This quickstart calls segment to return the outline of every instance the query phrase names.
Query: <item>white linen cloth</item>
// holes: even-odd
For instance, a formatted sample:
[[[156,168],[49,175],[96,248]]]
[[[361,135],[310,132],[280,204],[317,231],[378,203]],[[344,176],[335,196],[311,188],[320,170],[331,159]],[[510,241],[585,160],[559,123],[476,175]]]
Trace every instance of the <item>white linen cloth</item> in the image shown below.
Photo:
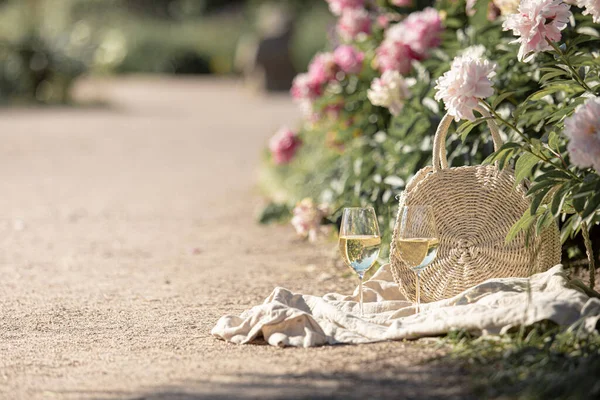
[[[333,293],[320,297],[295,293],[283,288],[276,288],[262,305],[256,306],[238,316],[223,316],[210,333],[218,338],[238,344],[247,344],[262,336],[270,345],[308,347],[329,344],[351,343],[356,344],[389,340],[410,339],[444,334],[454,329],[464,329],[476,334],[498,334],[523,324],[529,325],[542,320],[550,320],[560,325],[567,326],[576,324],[588,330],[594,330],[600,317],[600,299],[591,298],[576,284],[568,280],[562,266],[558,265],[543,273],[534,275],[530,278],[514,278],[492,279],[475,286],[452,298],[421,305],[421,313],[415,314],[414,304],[402,297],[389,269],[389,265],[384,265],[364,286],[364,317],[359,317],[358,288],[351,297]]]

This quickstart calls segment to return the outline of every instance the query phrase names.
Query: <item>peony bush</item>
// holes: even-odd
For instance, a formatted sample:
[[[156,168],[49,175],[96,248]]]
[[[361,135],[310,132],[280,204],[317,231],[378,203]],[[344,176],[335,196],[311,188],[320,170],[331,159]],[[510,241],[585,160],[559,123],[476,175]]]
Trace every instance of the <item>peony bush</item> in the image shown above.
[[[314,224],[336,224],[345,206],[373,205],[379,215],[385,243],[389,240],[397,204],[395,198],[415,171],[430,163],[433,134],[444,113],[454,116],[456,125],[448,142],[449,163],[454,166],[484,162],[497,162],[500,168],[513,167],[517,180],[528,186],[531,208],[512,229],[507,241],[521,231],[537,232],[555,220],[560,224],[566,259],[586,258],[594,265],[592,238],[600,229],[600,29],[600,3],[596,0],[502,0],[376,1],[328,0],[330,9],[338,18],[330,48],[315,56],[308,69],[294,80],[291,94],[303,112],[304,120],[298,132],[293,151],[286,152],[284,164],[277,146],[270,146],[271,154],[266,158],[262,176],[262,186],[273,201],[261,220],[281,219],[299,207],[314,209],[320,203],[319,212],[294,212],[294,224],[300,234],[308,236],[305,226],[312,226],[312,241],[320,230]],[[477,107],[483,107],[499,125],[505,144],[495,153],[483,118],[472,112]]]

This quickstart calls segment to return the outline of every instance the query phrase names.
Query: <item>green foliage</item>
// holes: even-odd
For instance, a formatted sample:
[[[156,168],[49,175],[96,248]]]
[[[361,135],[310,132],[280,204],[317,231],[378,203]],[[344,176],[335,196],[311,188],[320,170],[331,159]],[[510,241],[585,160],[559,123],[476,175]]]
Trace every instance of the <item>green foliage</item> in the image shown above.
[[[10,41],[0,42],[0,95],[3,100],[24,101],[31,100],[42,103],[65,103],[69,101],[70,90],[75,80],[89,69],[83,57],[75,57],[71,55],[69,46],[59,42],[49,42],[41,39],[38,35],[33,34],[18,41]]]
[[[453,332],[440,341],[445,345],[450,345],[451,352],[441,362],[461,362],[470,374],[477,397],[483,399],[509,398],[514,399],[571,399],[575,400],[594,399],[600,397],[600,387],[597,383],[597,378],[600,374],[600,337],[597,333],[589,334],[582,334],[575,331],[565,331],[546,321],[514,333],[497,336],[487,336],[476,338],[465,332]]]
[[[141,73],[195,74],[208,73],[229,74],[239,72],[235,67],[235,58],[241,38],[250,42],[258,37],[255,9],[269,0],[236,1],[158,0],[6,0],[0,3],[0,101],[33,101],[46,103],[69,102],[69,92],[76,79],[85,73]],[[304,68],[314,52],[325,45],[327,25],[332,21],[324,1],[311,0],[309,8],[306,1],[287,0],[274,2],[288,4],[293,12],[297,23],[292,40],[291,54],[298,68]],[[31,64],[27,52],[32,53],[34,59],[46,59],[45,65]]]
[[[262,211],[259,217],[259,222],[262,224],[267,224],[275,222],[283,222],[289,219],[291,215],[291,212],[289,208],[286,204],[269,203]]]
[[[600,176],[591,168],[578,168],[570,163],[566,137],[563,132],[565,120],[588,98],[599,95],[600,58],[596,56],[600,50],[599,32],[589,17],[575,11],[575,23],[563,30],[563,44],[554,44],[551,50],[538,54],[528,63],[517,61],[518,46],[509,43],[515,38],[502,30],[500,19],[488,21],[487,8],[479,2],[474,16],[465,15],[465,3],[447,0],[435,3],[445,16],[441,47],[432,51],[428,59],[415,64],[411,76],[416,82],[411,88],[412,95],[398,116],[392,116],[387,109],[373,106],[366,95],[373,79],[381,74],[373,68],[376,49],[382,41],[383,31],[377,29],[363,40],[352,43],[367,55],[363,70],[359,75],[344,76],[330,86],[314,105],[320,120],[304,126],[302,137],[322,137],[321,143],[332,150],[330,158],[314,159],[311,167],[324,177],[321,184],[294,187],[286,200],[291,207],[295,201],[307,196],[332,203],[335,210],[347,206],[372,205],[380,217],[385,244],[390,236],[396,211],[396,197],[415,172],[431,162],[432,138],[443,113],[443,104],[433,101],[435,80],[448,70],[451,60],[466,48],[475,45],[482,46],[485,57],[497,63],[496,75],[493,79],[496,94],[481,102],[492,117],[463,122],[451,129],[447,144],[449,165],[454,166],[483,162],[496,163],[501,168],[514,168],[517,182],[525,187],[531,204],[529,211],[508,232],[507,242],[524,230],[528,241],[531,234],[538,234],[555,221],[560,224],[562,241],[566,244],[565,258],[580,257],[586,252],[573,251],[573,243],[580,248],[582,230],[591,231],[600,224]],[[487,119],[494,119],[500,127],[505,144],[494,154],[486,124]],[[298,184],[314,173],[298,167],[295,161],[283,170],[282,181],[291,180]],[[392,12],[405,12],[382,2]],[[311,147],[310,154],[316,153],[316,147]]]
[[[599,49],[600,41],[589,34],[598,34],[590,25],[585,33],[581,33],[582,25],[586,27],[586,20],[579,19],[581,23],[564,31],[566,45],[564,50],[555,45],[552,51],[538,56],[528,73],[533,81],[537,81],[537,88],[510,108],[510,115],[506,119],[496,115],[497,119],[516,134],[515,143],[509,143],[489,158],[487,162],[498,162],[501,168],[514,162],[517,182],[527,178],[531,185],[526,195],[532,200],[529,213],[516,223],[509,233],[507,240],[511,240],[521,231],[536,233],[557,219],[561,224],[561,238],[563,242],[579,233],[583,227],[590,227],[600,222],[600,177],[594,170],[577,168],[569,165],[566,137],[562,133],[565,118],[571,115],[590,95],[597,96],[600,92],[591,88],[593,80],[600,75],[600,63],[593,53]],[[493,113],[498,103],[493,103],[491,107]]]
[[[371,105],[366,95],[373,79],[380,75],[373,67],[375,50],[382,40],[382,31],[376,31],[365,40],[355,45],[367,55],[363,70],[359,75],[351,75],[339,80],[339,84],[329,86],[323,96],[315,102],[315,108],[320,116],[318,122],[307,125],[302,131],[303,147],[291,165],[273,168],[268,159],[262,171],[261,186],[266,195],[291,207],[303,197],[311,197],[321,202],[331,203],[334,211],[349,206],[373,205],[379,217],[383,240],[382,259],[386,259],[397,208],[396,196],[403,190],[406,183],[415,172],[431,163],[432,139],[442,115],[443,106],[433,99],[435,80],[448,69],[449,63],[455,54],[473,43],[475,35],[465,36],[450,27],[444,34],[452,38],[444,41],[443,51],[436,52],[428,59],[415,66],[415,83],[410,89],[413,94],[400,115],[393,117],[387,109]],[[449,135],[448,146],[449,165],[458,166],[468,163],[480,163],[492,150],[490,138],[484,127],[473,126],[474,131],[462,140],[457,132]],[[467,20],[463,9],[451,3],[455,14],[448,14],[448,18],[454,18],[464,26]],[[331,220],[338,221],[340,212],[332,214]],[[482,143],[478,151],[472,150]]]

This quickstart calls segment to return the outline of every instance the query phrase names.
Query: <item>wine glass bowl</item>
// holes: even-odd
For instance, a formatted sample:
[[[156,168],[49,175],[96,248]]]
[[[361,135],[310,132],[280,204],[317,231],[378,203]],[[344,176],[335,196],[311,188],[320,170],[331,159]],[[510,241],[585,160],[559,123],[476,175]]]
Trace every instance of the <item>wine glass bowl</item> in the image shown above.
[[[340,253],[346,265],[358,274],[359,278],[360,306],[360,315],[363,316],[363,296],[362,283],[364,275],[367,270],[371,268],[378,258],[380,250],[381,240],[377,219],[374,209],[371,207],[362,208],[355,207],[351,208],[345,208],[343,212],[339,236],[339,245]]]
[[[413,271],[422,270],[430,264],[435,259],[439,245],[439,240],[436,238],[415,238],[399,239],[397,246],[403,260]]]
[[[397,236],[395,245],[398,255],[406,265],[416,273],[416,311],[418,314],[420,307],[420,272],[433,262],[437,254],[437,250],[439,246],[439,237],[437,232],[433,210],[430,206],[404,206],[400,211],[399,225],[397,228]]]

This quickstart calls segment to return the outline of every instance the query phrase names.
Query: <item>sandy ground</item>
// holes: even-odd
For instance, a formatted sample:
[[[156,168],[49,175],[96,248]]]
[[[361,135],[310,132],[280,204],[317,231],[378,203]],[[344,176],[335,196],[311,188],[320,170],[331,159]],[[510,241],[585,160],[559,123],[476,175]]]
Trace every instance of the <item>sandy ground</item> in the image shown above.
[[[296,239],[290,227],[260,227],[254,222],[261,200],[253,188],[261,146],[280,124],[297,121],[297,110],[285,96],[261,97],[249,94],[232,81],[132,78],[83,86],[82,92],[108,99],[110,107],[43,109],[7,109],[0,112],[0,399],[113,399],[338,398],[381,398],[414,399],[467,397],[465,379],[457,368],[422,362],[440,353],[432,344],[394,342],[360,346],[341,346],[306,349],[280,349],[263,345],[235,346],[210,337],[210,330],[220,315],[239,312],[263,300],[276,285],[314,294],[351,291],[354,285],[331,263],[333,244],[310,245]]]

